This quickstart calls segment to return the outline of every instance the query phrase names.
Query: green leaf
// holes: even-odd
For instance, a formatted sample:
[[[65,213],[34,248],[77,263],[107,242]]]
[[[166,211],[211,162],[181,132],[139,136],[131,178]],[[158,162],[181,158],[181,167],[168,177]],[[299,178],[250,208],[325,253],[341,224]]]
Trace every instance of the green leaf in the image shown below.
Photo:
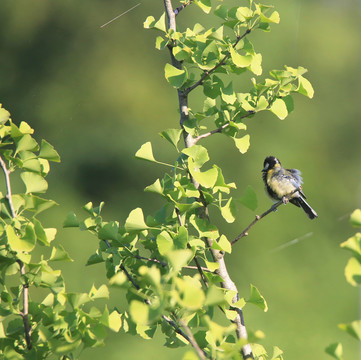
[[[333,343],[328,346],[325,350],[325,352],[333,357],[338,360],[343,360],[343,348],[341,343],[339,342],[335,343]]]
[[[121,316],[117,311],[113,311],[113,312],[109,314],[108,326],[109,328],[110,329],[115,332],[119,332],[120,329],[122,325],[122,321]]]
[[[51,144],[44,140],[42,140],[41,145],[41,151],[40,149],[39,157],[50,161],[56,162],[60,162],[60,156]]]
[[[104,284],[97,289],[96,289],[94,285],[92,287],[89,293],[89,295],[93,300],[98,299],[109,299],[109,292],[108,287]]]
[[[165,231],[163,231],[157,236],[156,241],[159,253],[163,256],[164,256],[170,251],[173,249],[173,240],[169,233]]]
[[[82,342],[81,338],[70,342],[65,342],[64,340],[60,340],[56,339],[53,338],[48,341],[51,352],[57,355],[63,355],[68,354],[77,349],[81,346]]]
[[[109,283],[112,286],[122,287],[123,286],[128,286],[128,279],[124,272],[120,271],[110,278]]]
[[[51,255],[49,259],[49,261],[62,261],[71,262],[74,260],[70,258],[70,257],[66,250],[64,249],[62,245],[59,244],[57,247],[53,247]]]
[[[250,66],[253,58],[252,55],[247,55],[243,56],[238,53],[233,47],[234,46],[230,46],[229,50],[231,55],[232,63],[233,61],[234,65],[240,68],[244,68]]]
[[[84,293],[67,293],[65,295],[70,305],[75,309],[79,308],[80,306],[85,304],[91,301],[91,299],[88,294]]]
[[[144,191],[149,192],[157,193],[162,195],[163,193],[163,189],[159,179],[157,179],[154,183],[148,186],[144,189]]]
[[[46,228],[44,229],[47,239],[47,240],[49,243],[54,240],[57,232],[57,229],[55,228]]]
[[[189,350],[183,355],[183,356],[182,360],[198,360],[199,358],[193,351]]]
[[[299,93],[311,98],[314,96],[314,90],[310,82],[305,78],[301,76],[299,78],[299,85],[297,91]]]
[[[188,264],[188,262],[191,258],[193,256],[193,252],[191,250],[187,249],[179,249],[181,250],[176,250],[168,251],[166,255],[173,269],[176,273],[181,270],[182,267]]]
[[[38,240],[42,243],[47,246],[49,246],[52,239],[48,238],[45,230],[41,224],[37,219],[33,218],[33,221],[35,233]]]
[[[251,283],[251,294],[249,299],[245,301],[248,303],[251,303],[259,307],[265,312],[269,311],[268,310],[268,307],[265,299],[260,293],[258,289],[253,285]]]
[[[279,348],[276,346],[274,346],[273,349],[273,354],[271,359],[269,360],[282,360],[284,359],[282,355],[283,355],[283,351]]]
[[[220,305],[226,303],[226,301],[224,295],[224,291],[217,286],[213,285],[211,285],[207,290],[206,295],[205,306],[211,306]]]
[[[186,69],[179,69],[167,63],[165,66],[165,77],[169,83],[169,84],[178,89],[179,88],[184,84],[187,79],[187,73]]]
[[[7,238],[7,240],[12,250],[17,251],[31,251],[34,249],[36,241],[35,232],[32,226],[30,225],[27,226],[27,231],[24,236],[20,238],[15,232],[14,228],[10,225],[6,225],[5,230]]]
[[[110,222],[102,224],[98,232],[98,238],[102,240],[112,240],[117,241],[118,239],[119,226],[117,222],[113,221]]]
[[[1,103],[0,106],[0,124],[3,124],[7,122],[10,118],[10,113],[5,109],[1,107]]]
[[[154,159],[153,152],[151,142],[146,142],[146,143],[142,145],[140,149],[136,152],[135,157],[139,159],[141,159],[152,162],[156,162],[155,157]]]
[[[252,187],[248,185],[246,189],[244,194],[238,199],[237,200],[243,204],[245,206],[251,210],[254,211],[257,209],[258,204],[257,197],[256,193]]]
[[[240,138],[233,138],[234,141],[236,146],[241,153],[243,154],[247,152],[250,146],[250,135],[248,134]]]
[[[352,226],[357,227],[361,227],[361,209],[358,209],[354,210],[350,217],[350,222]]]
[[[209,157],[207,149],[200,145],[194,145],[190,147],[183,149],[182,152],[193,159],[192,163],[195,167],[200,168],[209,160]]]
[[[205,237],[207,237],[213,240],[217,239],[219,238],[219,234],[218,230],[216,226],[209,223],[206,219],[202,219],[193,215],[191,215],[189,220],[192,225],[197,231],[199,235],[200,238]]]
[[[178,148],[177,146],[183,131],[182,129],[167,129],[169,130],[162,131],[160,134],[162,137],[168,141],[178,150]]]
[[[202,9],[202,11],[206,13],[207,14],[209,14],[211,10],[211,0],[195,0],[195,4]]]
[[[235,204],[232,198],[230,198],[224,206],[220,208],[222,217],[229,223],[233,223],[235,221],[235,217],[236,211]]]
[[[199,170],[195,165],[192,158],[189,158],[188,161],[189,170],[192,176],[198,183],[206,188],[213,188],[217,180],[218,176],[218,171],[216,167],[215,166],[207,171],[201,172]]]
[[[270,108],[270,111],[275,114],[278,118],[282,120],[286,118],[288,115],[288,111],[286,103],[282,98],[277,98],[272,104]]]
[[[357,233],[352,237],[351,237],[344,242],[340,244],[340,248],[341,247],[347,250],[350,250],[355,257],[361,262],[361,233]]]
[[[104,262],[103,255],[102,257],[102,253],[99,249],[95,252],[97,253],[92,254],[87,261],[86,265],[88,266]]]
[[[143,24],[144,28],[147,29],[154,29],[159,30],[163,32],[166,32],[165,17],[165,13],[163,13],[161,17],[160,17],[158,21],[155,20],[153,16],[151,16],[147,17],[147,18]]]
[[[345,276],[347,281],[353,286],[357,286],[361,285],[361,264],[355,257],[351,257],[353,258],[350,258],[345,268]]]
[[[205,295],[200,282],[197,278],[192,277],[188,276],[183,276],[183,278],[176,278],[175,281],[176,286],[180,294],[178,301],[182,308],[193,310],[197,310],[202,308],[204,304],[205,299]]]
[[[224,88],[221,88],[221,97],[224,102],[228,104],[234,104],[237,99],[237,98],[234,91],[233,90],[233,85],[231,81],[228,86]]]
[[[16,142],[16,150],[15,154],[19,153],[21,151],[37,151],[39,147],[38,144],[35,139],[30,136],[29,134],[25,134],[17,141]]]
[[[125,225],[125,229],[127,232],[140,231],[147,229],[149,227],[145,224],[143,212],[141,208],[137,208],[133,210],[132,210],[126,220]]]
[[[342,330],[346,332],[350,335],[358,340],[361,340],[361,320],[357,320],[350,323],[344,324],[339,324],[338,327]]]
[[[137,300],[132,300],[134,301],[131,301],[129,309],[132,319],[136,324],[145,325],[148,323],[149,315],[149,306],[144,303]]]
[[[52,200],[42,198],[38,196],[31,194],[29,194],[24,196],[25,202],[25,209],[29,210],[34,211],[34,216],[35,216],[44,211],[58,204]]]
[[[72,227],[79,227],[79,219],[78,221],[76,214],[72,210],[67,216],[63,223],[63,227],[65,228]]]
[[[46,192],[48,185],[46,181],[41,175],[31,172],[22,172],[20,176],[24,183],[26,187],[26,193],[39,193]]]
[[[219,241],[213,241],[212,246],[213,249],[215,249],[229,253],[233,252],[232,251],[232,247],[231,244],[225,235],[221,235],[221,237],[217,240]]]

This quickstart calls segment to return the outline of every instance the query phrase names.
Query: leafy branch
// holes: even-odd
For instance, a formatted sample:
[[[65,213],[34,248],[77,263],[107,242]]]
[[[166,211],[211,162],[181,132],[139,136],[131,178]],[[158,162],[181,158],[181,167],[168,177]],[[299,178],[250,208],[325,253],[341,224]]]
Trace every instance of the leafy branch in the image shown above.
[[[226,63],[227,59],[231,56],[231,52],[228,52],[221,60],[220,62],[216,64],[213,68],[209,70],[204,72],[204,73],[198,81],[194,84],[183,91],[185,95],[189,93],[200,85],[202,85],[205,79],[208,77],[220,67]],[[232,46],[232,48],[236,48],[236,47],[240,40],[241,40],[249,34],[250,34],[253,28],[248,28],[243,35],[239,36],[239,34],[236,38],[236,40]]]

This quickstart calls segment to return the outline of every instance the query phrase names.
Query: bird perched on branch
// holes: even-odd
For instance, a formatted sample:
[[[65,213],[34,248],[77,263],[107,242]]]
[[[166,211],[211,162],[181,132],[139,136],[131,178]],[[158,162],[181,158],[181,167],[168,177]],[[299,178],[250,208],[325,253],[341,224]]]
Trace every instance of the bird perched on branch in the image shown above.
[[[283,168],[279,160],[273,156],[269,156],[264,161],[264,167],[262,170],[262,175],[268,195],[275,200],[281,200],[285,203],[290,202],[295,205],[302,208],[311,220],[319,216],[317,214],[306,201],[306,197],[301,188],[302,182],[301,172],[296,169],[287,169]]]

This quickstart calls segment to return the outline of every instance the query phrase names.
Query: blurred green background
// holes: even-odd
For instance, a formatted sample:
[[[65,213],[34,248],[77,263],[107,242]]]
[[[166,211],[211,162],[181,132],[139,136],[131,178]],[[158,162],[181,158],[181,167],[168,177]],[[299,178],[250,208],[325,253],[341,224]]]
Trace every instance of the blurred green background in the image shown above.
[[[271,33],[255,32],[249,36],[257,51],[263,54],[264,77],[272,69],[301,65],[309,69],[308,77],[315,89],[314,99],[295,97],[295,111],[284,122],[265,112],[246,122],[251,136],[251,147],[245,155],[240,154],[229,139],[216,135],[204,141],[214,162],[222,167],[227,182],[237,182],[236,196],[241,196],[248,184],[258,193],[259,206],[256,213],[240,206],[237,221],[229,226],[214,213],[213,218],[222,231],[232,240],[255,216],[271,205],[264,193],[260,172],[265,156],[272,155],[279,157],[284,165],[301,169],[305,180],[304,190],[320,218],[311,222],[300,209],[290,205],[265,218],[233,250],[227,258],[231,274],[243,296],[248,297],[250,283],[256,285],[268,301],[269,311],[265,314],[249,304],[245,309],[245,319],[251,330],[262,329],[266,335],[263,343],[270,351],[273,344],[284,350],[286,359],[328,359],[323,349],[332,342],[343,341],[346,359],[360,359],[359,344],[337,328],[337,324],[360,318],[360,292],[346,283],[343,272],[349,254],[339,248],[339,244],[355,232],[348,224],[348,215],[361,204],[360,108],[361,86],[360,64],[361,2],[354,0],[269,0],[280,14],[282,23],[273,26]],[[134,159],[134,154],[145,141],[152,141],[156,159],[172,162],[177,155],[157,134],[164,129],[178,127],[177,95],[164,79],[164,65],[169,60],[168,53],[154,50],[156,32],[143,30],[142,23],[148,15],[160,16],[164,1],[141,1],[141,5],[102,29],[101,25],[137,4],[139,0],[86,0],[2,0],[0,4],[0,102],[10,111],[15,122],[26,121],[34,128],[38,139],[44,138],[54,145],[62,157],[62,164],[53,165],[49,178],[49,196],[60,204],[41,219],[46,226],[59,228],[57,240],[64,245],[75,261],[62,267],[69,291],[87,291],[93,283],[97,286],[106,281],[102,265],[85,268],[85,262],[97,247],[96,239],[78,231],[61,228],[63,219],[72,209],[81,214],[80,207],[89,201],[106,201],[105,219],[123,221],[132,208],[142,206],[145,213],[152,213],[161,206],[161,199],[142,191],[167,169]],[[82,359],[96,359],[102,356],[108,359],[159,359],[180,358],[186,349],[173,350],[162,347],[161,334],[152,342],[121,333],[109,335],[106,348],[84,351]],[[197,7],[190,7],[177,18],[180,27],[193,27],[194,22],[217,25],[217,19],[207,19]],[[112,290],[112,304],[124,309],[123,293]],[[201,106],[202,94],[198,89],[191,97],[190,106],[195,109]],[[249,77],[238,79],[240,88],[250,89]],[[284,247],[297,238],[294,245]]]

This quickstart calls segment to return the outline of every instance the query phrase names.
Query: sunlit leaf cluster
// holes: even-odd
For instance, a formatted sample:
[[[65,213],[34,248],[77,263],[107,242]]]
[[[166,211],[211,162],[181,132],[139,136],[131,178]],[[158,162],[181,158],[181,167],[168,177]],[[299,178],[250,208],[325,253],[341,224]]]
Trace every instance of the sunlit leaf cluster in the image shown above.
[[[56,262],[73,261],[61,245],[52,245],[57,229],[44,227],[37,216],[57,204],[53,201],[45,198],[41,194],[46,192],[48,185],[45,179],[50,170],[49,161],[60,162],[60,157],[50,144],[43,139],[39,145],[33,136],[34,130],[26,123],[22,121],[18,127],[10,118],[10,114],[4,109],[0,107],[0,155],[1,169],[3,174],[0,197],[1,210],[0,223],[0,355],[1,359],[44,359],[51,355],[61,357],[80,353],[83,348],[101,345],[109,329],[119,331],[121,319],[119,314],[106,308],[102,311],[90,306],[96,299],[108,298],[108,291],[105,285],[97,289],[93,287],[89,293],[66,293],[65,283],[60,270],[52,268]],[[12,179],[17,175],[23,183],[13,187]],[[42,300],[34,302],[33,295],[37,298],[40,291]]]

